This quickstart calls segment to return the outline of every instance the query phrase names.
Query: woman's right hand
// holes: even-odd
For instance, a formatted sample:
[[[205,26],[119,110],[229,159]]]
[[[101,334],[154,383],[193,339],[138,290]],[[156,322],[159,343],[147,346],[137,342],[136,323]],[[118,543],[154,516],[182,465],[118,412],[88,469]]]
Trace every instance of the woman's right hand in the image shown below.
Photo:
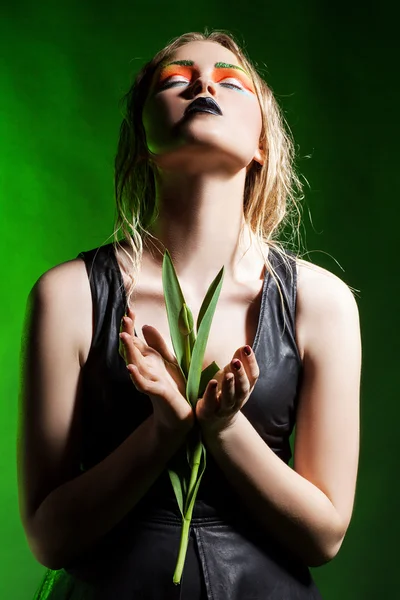
[[[131,308],[122,319],[120,338],[123,344],[123,352],[126,364],[133,383],[137,390],[148,395],[152,403],[155,422],[161,433],[166,433],[180,431],[187,432],[192,428],[195,418],[193,409],[185,397],[186,383],[176,358],[169,350],[163,338],[156,328],[146,325],[142,329],[147,345],[134,334],[134,322],[135,316]]]

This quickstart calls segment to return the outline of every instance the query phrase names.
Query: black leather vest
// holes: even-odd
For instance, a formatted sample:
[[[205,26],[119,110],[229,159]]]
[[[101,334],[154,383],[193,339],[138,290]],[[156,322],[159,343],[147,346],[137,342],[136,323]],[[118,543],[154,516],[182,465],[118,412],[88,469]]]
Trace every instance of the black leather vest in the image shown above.
[[[216,463],[208,452],[206,470],[201,482],[193,514],[190,540],[182,587],[177,589],[171,583],[179,541],[181,519],[170,480],[166,470],[158,479],[132,511],[89,551],[72,565],[65,566],[65,576],[92,586],[93,598],[106,599],[206,598],[214,600],[297,600],[321,598],[308,568],[257,525]],[[126,297],[122,278],[112,244],[79,253],[85,262],[92,294],[94,314],[94,332],[89,355],[81,373],[81,402],[83,429],[81,453],[81,469],[89,469],[108,455],[153,411],[149,396],[136,391],[118,351],[120,322],[126,308]],[[271,449],[287,464],[291,456],[289,438],[295,424],[298,394],[302,372],[302,365],[295,339],[295,316],[297,273],[292,255],[288,252],[290,270],[272,248],[269,257],[280,279],[284,297],[286,318],[285,325],[278,288],[271,275],[265,270],[260,315],[253,347],[260,369],[260,378],[242,411]],[[201,596],[193,590],[201,588]]]

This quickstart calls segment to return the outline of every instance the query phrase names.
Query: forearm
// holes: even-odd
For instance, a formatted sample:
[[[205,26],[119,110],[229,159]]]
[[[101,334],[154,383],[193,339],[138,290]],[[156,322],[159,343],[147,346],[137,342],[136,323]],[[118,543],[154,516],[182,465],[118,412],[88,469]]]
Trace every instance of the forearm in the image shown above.
[[[344,535],[339,514],[327,496],[316,486],[288,466],[273,452],[256,431],[243,413],[239,412],[237,420],[230,428],[218,434],[209,435],[203,431],[204,443],[238,494],[264,529],[301,558],[309,566],[319,566],[327,562],[337,553]]]
[[[113,528],[135,505],[143,496],[166,467],[166,464],[184,442],[186,433],[175,433],[171,435],[162,435],[154,429],[153,416],[150,416],[107,457],[88,471],[56,488],[45,498],[33,517],[29,539],[31,547],[38,561],[50,568],[58,569],[71,562],[82,552]]]

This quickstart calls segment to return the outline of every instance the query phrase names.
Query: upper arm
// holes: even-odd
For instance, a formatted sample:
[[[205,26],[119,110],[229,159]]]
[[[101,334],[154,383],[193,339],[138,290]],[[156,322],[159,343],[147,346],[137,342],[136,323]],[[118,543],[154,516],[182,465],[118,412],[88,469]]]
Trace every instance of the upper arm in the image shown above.
[[[80,429],[79,407],[77,402],[80,371],[79,355],[81,336],[83,311],[91,298],[89,285],[83,261],[75,259],[57,266],[43,274],[36,283],[29,294],[22,338],[21,352],[17,447],[17,468],[20,517],[29,541],[34,514],[47,495],[54,489],[79,473],[79,451]]]
[[[330,499],[338,514],[344,536],[350,522],[354,503],[359,453],[359,406],[361,363],[361,342],[358,309],[352,293],[344,282],[326,271],[305,272],[298,299],[299,316],[304,332],[304,368],[297,413],[293,463],[294,470],[316,485]]]

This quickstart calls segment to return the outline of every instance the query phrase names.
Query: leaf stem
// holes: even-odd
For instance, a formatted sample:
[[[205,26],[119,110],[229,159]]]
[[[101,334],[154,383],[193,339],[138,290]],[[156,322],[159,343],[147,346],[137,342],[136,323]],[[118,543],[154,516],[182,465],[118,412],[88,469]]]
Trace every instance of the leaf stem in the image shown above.
[[[184,338],[184,351],[185,369],[186,376],[188,376],[190,366],[191,356],[191,351],[189,335],[185,335]]]
[[[202,452],[203,447],[199,431],[199,439],[193,451],[193,458],[189,484],[185,499],[185,504],[182,522],[182,526],[179,550],[177,561],[173,578],[173,583],[178,584],[180,583],[185,562],[188,544],[190,526],[194,505],[194,495],[197,495],[196,484],[198,479],[198,475]]]
[[[190,504],[192,492],[196,484],[197,480],[198,474],[201,458],[202,448],[202,443],[200,439],[194,448],[193,455],[193,459],[188,488],[188,491],[186,495],[184,509],[185,517],[187,515],[188,508]]]
[[[178,557],[175,569],[173,576],[173,583],[176,585],[180,584],[184,566],[187,551],[190,529],[190,524],[191,518],[187,519],[184,515],[182,522],[181,536],[180,541]]]

